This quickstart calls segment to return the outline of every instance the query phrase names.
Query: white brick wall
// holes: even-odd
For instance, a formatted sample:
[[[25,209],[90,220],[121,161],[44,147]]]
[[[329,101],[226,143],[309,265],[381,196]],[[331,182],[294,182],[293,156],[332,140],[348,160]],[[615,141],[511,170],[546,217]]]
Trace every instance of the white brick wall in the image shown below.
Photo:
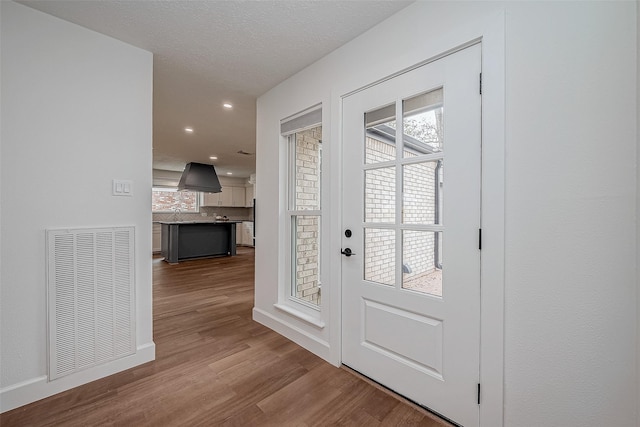
[[[295,138],[296,162],[295,166],[296,172],[295,210],[310,209],[316,210],[320,209],[320,171],[322,129],[320,125],[319,127],[296,133]]]
[[[435,224],[435,172],[437,161],[407,165],[403,166],[403,223],[408,224]]]
[[[391,223],[395,222],[395,188],[396,184],[395,171],[395,166],[365,171],[365,222],[387,222]]]
[[[295,241],[295,282],[292,292],[293,296],[307,302],[320,305],[321,300],[320,291],[319,262],[320,216],[298,215],[295,219],[294,237]],[[319,210],[321,206],[320,202],[321,166],[321,150],[322,128],[318,126],[295,134],[295,185],[294,210]]]
[[[395,160],[396,154],[396,145],[388,143],[369,137],[366,138],[365,163],[370,164],[382,162]]]
[[[294,297],[315,304],[320,304],[319,267],[320,216],[299,214],[295,219],[294,233],[295,245],[295,281],[292,291]],[[320,210],[320,177],[322,128],[318,127],[295,134],[295,185],[294,210]],[[437,162],[433,161],[403,166],[403,222],[409,224],[435,224],[435,170]],[[394,166],[365,171],[365,218],[367,222],[378,222],[395,223],[396,168]],[[368,228],[365,233],[365,269],[364,276],[366,280],[394,286],[396,272],[395,257],[396,243],[394,230]],[[403,248],[403,263],[412,271],[403,275],[403,283],[434,271],[434,232],[405,231],[402,236]],[[365,161],[369,164],[395,159],[396,149],[394,145],[368,137]],[[404,157],[412,157],[413,153],[406,151]]]
[[[365,280],[388,285],[395,285],[395,230],[383,229],[367,228],[365,231],[365,255],[364,276]]]
[[[436,181],[435,172],[438,161],[433,161],[403,166],[403,224],[435,224]],[[382,222],[395,223],[395,166],[365,171],[365,222]],[[395,234],[393,230],[367,228],[365,232],[365,279],[379,283],[391,285],[395,284]],[[403,275],[404,283],[435,270],[435,240],[433,232],[411,231],[404,231],[402,236],[403,248],[403,263],[412,271]],[[368,136],[366,140],[365,160],[368,164],[395,159],[395,146]],[[415,156],[410,151],[404,151],[405,158]]]

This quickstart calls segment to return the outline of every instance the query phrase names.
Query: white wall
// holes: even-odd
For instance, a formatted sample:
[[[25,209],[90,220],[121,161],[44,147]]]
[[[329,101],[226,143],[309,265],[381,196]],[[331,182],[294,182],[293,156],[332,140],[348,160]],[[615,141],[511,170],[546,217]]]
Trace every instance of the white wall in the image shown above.
[[[0,397],[3,411],[94,379],[152,360],[155,352],[152,339],[151,292],[151,219],[150,204],[152,137],[152,57],[150,53],[15,3],[2,1],[1,6],[2,91],[1,188],[1,334]],[[45,228],[117,226],[135,225],[135,260],[137,353],[131,357],[47,383],[47,357],[45,283]],[[113,179],[133,180],[134,197],[115,197],[111,195]]]
[[[638,212],[640,214],[640,170],[638,166],[640,162],[640,62],[640,0],[636,0],[636,36],[636,68],[637,84],[636,89],[637,93],[636,104],[636,167],[636,296],[637,300],[636,323],[636,373],[637,383],[636,381],[637,403],[636,408],[640,408],[640,228],[637,223]],[[640,409],[636,409],[637,414],[637,424],[640,425]]]
[[[491,184],[487,191],[504,194],[502,214],[485,205],[483,222],[493,223],[500,218],[501,228],[485,235],[490,244],[483,247],[483,259],[507,251],[499,262],[501,268],[483,277],[483,290],[499,299],[504,295],[504,355],[504,408],[500,386],[493,391],[491,415],[481,414],[482,426],[529,426],[636,426],[637,380],[636,367],[636,194],[636,2],[418,2],[264,94],[258,101],[257,126],[257,179],[260,183],[257,218],[255,318],[336,364],[340,361],[340,179],[340,96],[478,36],[488,35],[484,25],[503,15],[504,45],[486,38],[483,43],[483,75],[506,74],[504,81],[484,86],[483,103],[505,90],[506,116],[484,120],[483,129],[504,126],[505,181]],[[324,200],[327,211],[323,279],[323,330],[276,308],[279,284],[285,281],[282,213],[284,193],[281,171],[284,160],[278,128],[279,120],[322,101],[323,105],[324,175],[330,177]],[[485,48],[507,50],[503,58],[489,57]],[[501,142],[484,134],[485,151]],[[484,167],[497,164],[494,158],[484,157]],[[378,52],[384,52],[385,61],[378,61]],[[496,337],[483,335],[485,341]]]
[[[635,227],[636,89],[635,2],[615,4],[608,3],[539,5],[525,4],[508,8],[507,31],[507,139],[506,282],[506,419],[512,426],[519,418],[538,420],[540,425],[635,425],[635,346],[636,286]]]

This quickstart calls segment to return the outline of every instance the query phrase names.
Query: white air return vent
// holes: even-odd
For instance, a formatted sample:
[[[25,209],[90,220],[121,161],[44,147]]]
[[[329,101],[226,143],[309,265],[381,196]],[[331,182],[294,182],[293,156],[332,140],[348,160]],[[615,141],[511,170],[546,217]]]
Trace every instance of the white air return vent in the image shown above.
[[[134,227],[116,227],[110,228],[47,230],[47,272],[49,347],[49,381],[72,373],[135,353]]]

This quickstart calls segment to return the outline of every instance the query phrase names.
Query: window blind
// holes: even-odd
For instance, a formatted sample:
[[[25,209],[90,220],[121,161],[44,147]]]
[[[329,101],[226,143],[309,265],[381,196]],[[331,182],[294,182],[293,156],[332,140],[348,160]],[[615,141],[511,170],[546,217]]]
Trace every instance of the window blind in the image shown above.
[[[318,105],[281,121],[281,134],[286,136],[294,133],[298,131],[306,129],[320,125],[322,122],[322,110],[320,105]]]

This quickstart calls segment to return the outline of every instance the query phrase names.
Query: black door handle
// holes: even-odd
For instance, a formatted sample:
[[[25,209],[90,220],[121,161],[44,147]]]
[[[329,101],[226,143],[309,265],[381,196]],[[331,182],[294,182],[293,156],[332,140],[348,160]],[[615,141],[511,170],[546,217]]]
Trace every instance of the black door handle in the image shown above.
[[[340,252],[344,255],[348,257],[354,255],[356,254],[352,252],[350,248],[346,248]]]

